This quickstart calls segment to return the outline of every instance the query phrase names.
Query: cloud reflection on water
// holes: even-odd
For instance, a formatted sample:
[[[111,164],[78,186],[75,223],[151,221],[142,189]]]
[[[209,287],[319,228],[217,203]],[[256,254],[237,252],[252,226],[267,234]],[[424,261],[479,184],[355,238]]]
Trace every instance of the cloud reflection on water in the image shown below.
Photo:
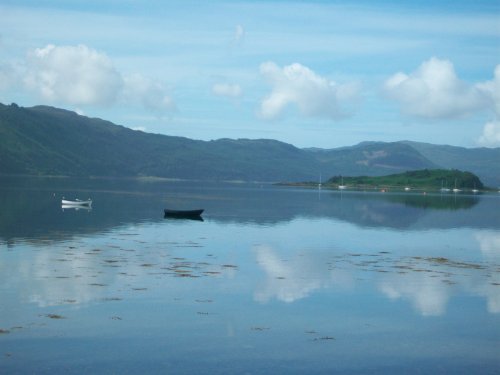
[[[257,263],[265,273],[265,281],[261,282],[254,293],[254,299],[262,303],[275,299],[282,302],[290,303],[305,298],[322,289],[359,287],[359,279],[370,279],[378,291],[390,299],[400,299],[409,301],[416,311],[423,316],[443,316],[446,312],[448,303],[454,295],[466,294],[486,298],[488,313],[500,313],[500,278],[498,264],[486,262],[468,262],[440,257],[398,256],[383,254],[322,254],[311,252],[296,254],[291,258],[283,259],[278,249],[264,244],[254,248]],[[481,238],[488,244],[487,249],[491,250],[490,243],[496,244],[497,238],[489,233],[477,233],[475,238]]]
[[[439,279],[430,277],[421,273],[417,274],[413,273],[405,275],[394,274],[381,280],[378,285],[378,289],[385,295],[391,299],[397,299],[401,298],[409,300],[417,311],[424,316],[442,316],[446,311],[446,306],[449,300],[451,292],[450,286],[445,284]]]
[[[70,303],[76,306],[87,303],[104,295],[104,289],[97,286],[108,285],[113,277],[108,273],[98,272],[99,266],[97,259],[90,256],[86,257],[72,252],[62,252],[52,248],[53,251],[36,251],[30,258],[22,257],[16,258],[17,262],[12,262],[4,270],[3,279],[9,281],[18,293],[20,299],[37,305],[41,307],[55,306]],[[30,249],[20,249],[26,251]]]
[[[325,263],[325,259],[312,257],[303,253],[296,254],[290,259],[281,259],[271,246],[259,245],[254,248],[256,256],[257,262],[265,272],[267,277],[264,283],[258,287],[254,294],[255,300],[259,302],[267,302],[274,297],[280,301],[290,303],[309,296],[313,291],[323,288],[327,288],[333,285],[340,285],[346,287],[354,286],[354,281],[350,275],[346,274],[342,271],[334,271]]]
[[[479,231],[474,235],[479,244],[480,249],[482,253],[487,259],[496,260],[500,260],[500,233],[492,231]]]
[[[487,299],[487,308],[489,313],[500,313],[500,265],[497,263],[496,272],[492,273],[489,284],[487,283],[473,287],[473,293],[483,296]],[[481,252],[486,259],[494,264],[500,261],[500,233],[492,231],[478,231],[475,235],[476,240],[478,241]]]
[[[244,281],[253,291],[255,302],[264,303],[274,300],[290,304],[324,291],[331,293],[347,290],[356,294],[367,279],[369,286],[389,299],[407,301],[423,316],[443,316],[453,296],[466,295],[485,298],[488,313],[500,313],[500,266],[498,262],[500,251],[500,234],[492,230],[471,231],[464,238],[464,244],[468,237],[477,244],[477,250],[472,249],[460,255],[451,250],[443,257],[421,256],[405,252],[385,252],[374,246],[372,253],[356,253],[330,249],[315,249],[290,246],[284,249],[266,244],[251,247],[259,272],[264,272],[264,279],[250,273]],[[147,225],[143,227],[134,227],[124,233],[111,233],[98,240],[91,241],[87,238],[64,243],[48,243],[43,247],[25,244],[16,248],[0,267],[5,288],[16,290],[18,299],[44,307],[71,304],[76,307],[100,299],[130,294],[130,285],[155,290],[158,279],[179,276],[176,272],[182,271],[188,276],[200,277],[209,275],[215,278],[223,277],[226,283],[237,285],[241,283],[242,267],[248,269],[248,264],[238,264],[237,259],[216,259],[208,254],[212,252],[206,236],[194,243],[187,235],[185,242],[166,242],[169,237],[159,238],[157,227]],[[177,284],[168,283],[171,288],[186,287],[188,283],[179,278]],[[175,248],[179,248],[185,258],[176,258],[173,254]],[[194,258],[186,257],[186,250],[192,247]],[[479,258],[475,261],[463,261],[464,257]],[[206,253],[195,253],[207,245]],[[32,256],[20,256],[29,252]],[[345,246],[339,242],[338,247]]]

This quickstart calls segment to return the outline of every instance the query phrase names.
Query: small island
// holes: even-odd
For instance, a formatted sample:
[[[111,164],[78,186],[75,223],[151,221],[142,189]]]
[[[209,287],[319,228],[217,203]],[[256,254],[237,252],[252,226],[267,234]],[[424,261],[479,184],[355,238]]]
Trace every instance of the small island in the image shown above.
[[[403,173],[380,176],[335,176],[321,184],[317,182],[283,183],[282,185],[292,186],[313,187],[321,187],[329,189],[375,190],[386,191],[392,190],[409,191],[415,190],[422,191],[461,192],[471,192],[476,193],[480,191],[489,190],[476,175],[470,172],[453,169],[425,169],[421,170],[409,171]]]

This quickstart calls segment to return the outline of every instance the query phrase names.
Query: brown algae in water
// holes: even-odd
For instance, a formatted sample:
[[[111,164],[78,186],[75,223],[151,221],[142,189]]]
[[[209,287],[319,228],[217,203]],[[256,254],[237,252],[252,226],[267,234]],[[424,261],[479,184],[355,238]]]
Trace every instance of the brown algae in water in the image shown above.
[[[270,327],[265,327],[255,326],[250,328],[252,329],[250,330],[255,331],[265,331],[270,330]]]
[[[63,316],[58,314],[46,314],[45,316],[51,319],[67,319]]]

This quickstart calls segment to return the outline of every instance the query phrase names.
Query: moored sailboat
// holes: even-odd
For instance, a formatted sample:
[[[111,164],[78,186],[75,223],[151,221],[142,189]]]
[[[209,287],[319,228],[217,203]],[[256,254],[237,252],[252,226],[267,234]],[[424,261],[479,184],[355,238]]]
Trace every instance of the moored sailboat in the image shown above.
[[[448,192],[451,190],[448,188],[443,186],[444,181],[442,179],[442,182],[440,190],[442,192]]]

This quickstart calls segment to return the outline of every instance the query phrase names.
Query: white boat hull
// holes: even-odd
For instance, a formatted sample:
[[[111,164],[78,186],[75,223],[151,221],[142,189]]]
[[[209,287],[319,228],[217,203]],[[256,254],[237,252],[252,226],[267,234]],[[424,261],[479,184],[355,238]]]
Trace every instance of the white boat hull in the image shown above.
[[[62,203],[62,205],[67,206],[89,206],[92,204],[92,200],[89,200],[91,199],[85,201],[79,200],[72,201],[70,200],[64,200],[63,198]]]

